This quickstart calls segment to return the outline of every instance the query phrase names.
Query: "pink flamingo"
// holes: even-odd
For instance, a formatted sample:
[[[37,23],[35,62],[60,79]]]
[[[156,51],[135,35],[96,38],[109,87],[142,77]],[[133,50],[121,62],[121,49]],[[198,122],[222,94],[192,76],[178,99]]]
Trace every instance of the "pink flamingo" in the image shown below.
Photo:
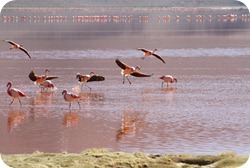
[[[21,47],[23,46],[19,44],[9,40],[3,40],[6,42],[12,45],[10,49],[18,49],[26,53],[31,60],[31,57],[28,52],[24,47]]]
[[[105,79],[104,77],[94,73],[95,72],[90,72],[90,74],[83,75],[79,73],[77,73],[76,77],[81,84],[81,89],[82,91],[83,84],[88,82],[99,81],[104,81]],[[92,89],[92,88],[86,85],[91,91]]]
[[[67,92],[67,90],[63,90],[62,94],[64,95],[64,99],[68,102],[70,103],[69,106],[69,110],[71,107],[71,101],[72,102],[76,101],[78,103],[79,107],[80,110],[80,107],[81,109],[80,104],[78,100],[80,99],[80,96],[77,95],[72,93]]]
[[[54,89],[55,87],[53,83],[49,80],[45,80],[42,84],[40,84],[42,90],[47,89]]]
[[[165,65],[165,61],[162,59],[163,58],[158,55],[159,54],[154,53],[158,50],[156,49],[155,49],[152,51],[149,50],[144,48],[138,48],[138,50],[142,51],[146,54],[143,55],[145,56],[141,58],[144,59],[145,59],[145,57],[149,56],[153,56],[157,58],[163,62]]]
[[[25,94],[21,91],[15,88],[11,88],[12,86],[12,82],[8,82],[7,87],[8,87],[7,92],[9,96],[13,97],[13,99],[9,105],[9,106],[13,103],[15,99],[18,99],[21,106],[22,108],[22,104],[19,98],[24,97],[28,98],[26,94]]]
[[[140,68],[139,66],[135,67],[130,66],[124,63],[117,59],[115,60],[117,65],[122,69],[121,73],[123,77],[123,85],[125,82],[125,76],[126,78],[131,85],[130,79],[129,81],[128,76],[131,75],[137,77],[149,77],[153,75],[154,74],[149,75],[151,74],[146,74],[139,71],[137,71],[141,69]]]
[[[163,80],[162,85],[162,89],[163,87],[163,83],[166,82],[167,83],[167,87],[168,87],[168,83],[177,83],[177,79],[170,75],[166,75],[162,76],[159,78]]]
[[[31,71],[29,75],[30,80],[32,80],[36,85],[40,85],[44,83],[44,81],[49,80],[55,79],[59,77],[53,76],[48,76],[48,72],[50,72],[50,70],[48,69],[45,70],[45,75],[38,75],[33,72],[35,71]]]

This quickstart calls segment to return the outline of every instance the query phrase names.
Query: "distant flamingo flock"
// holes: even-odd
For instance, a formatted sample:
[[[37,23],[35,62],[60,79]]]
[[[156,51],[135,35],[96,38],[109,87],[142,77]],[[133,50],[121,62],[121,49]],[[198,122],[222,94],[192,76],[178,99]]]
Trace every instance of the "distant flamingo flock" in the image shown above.
[[[89,22],[96,22],[100,23],[113,22],[130,22],[133,20],[137,20],[140,22],[148,22],[149,20],[154,21],[154,20],[160,22],[170,22],[171,20],[175,22],[183,21],[185,20],[189,22],[194,19],[197,22],[212,21],[212,19],[214,19],[219,22],[221,21],[225,22],[230,21],[230,22],[234,22],[240,19],[245,22],[248,22],[250,19],[250,15],[248,14],[244,14],[240,15],[233,13],[227,13],[229,14],[211,15],[198,14],[194,15],[171,15],[173,16],[167,15],[160,15],[156,17],[151,16],[147,15],[134,16],[132,15],[75,15],[70,17],[68,16],[58,15],[54,15],[46,16],[48,15],[40,16],[6,16],[8,15],[2,16],[2,20],[4,23],[9,22],[30,22],[57,23],[61,23],[65,22],[70,21],[78,23]]]

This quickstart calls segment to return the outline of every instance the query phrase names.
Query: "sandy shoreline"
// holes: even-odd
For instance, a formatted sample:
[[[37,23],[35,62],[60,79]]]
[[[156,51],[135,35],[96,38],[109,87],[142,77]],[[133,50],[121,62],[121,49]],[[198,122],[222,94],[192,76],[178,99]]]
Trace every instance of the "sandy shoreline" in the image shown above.
[[[78,154],[70,153],[44,153],[36,152],[32,154],[6,155],[2,155],[3,161],[8,165],[12,167],[19,168],[30,168],[41,167],[45,168],[54,167],[113,167],[172,167],[170,168],[185,167],[194,168],[205,167],[209,168],[218,167],[216,168],[225,167],[229,168],[238,167],[242,165],[247,161],[248,157],[246,156],[238,156],[237,154],[228,152],[217,155],[202,155],[198,156],[185,154],[172,154],[156,155],[148,154],[137,152],[133,153],[115,152],[110,152],[105,149],[90,149]]]

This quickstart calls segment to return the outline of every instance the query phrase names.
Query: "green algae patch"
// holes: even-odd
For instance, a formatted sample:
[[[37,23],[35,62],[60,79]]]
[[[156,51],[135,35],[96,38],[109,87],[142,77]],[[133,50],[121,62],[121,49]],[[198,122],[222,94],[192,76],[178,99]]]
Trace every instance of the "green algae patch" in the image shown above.
[[[77,168],[81,167],[96,168],[107,168],[111,167],[120,168],[148,168],[152,167],[161,168],[161,167],[168,168],[209,168],[232,167],[238,167],[242,165],[247,161],[248,157],[244,156],[239,156],[234,153],[226,153],[220,154],[216,156],[206,155],[199,156],[191,155],[158,155],[148,154],[137,152],[133,153],[117,152],[111,152],[106,149],[89,149],[78,154],[68,153],[46,153],[36,152],[32,154],[3,155],[2,156],[4,162],[8,165],[15,168]]]

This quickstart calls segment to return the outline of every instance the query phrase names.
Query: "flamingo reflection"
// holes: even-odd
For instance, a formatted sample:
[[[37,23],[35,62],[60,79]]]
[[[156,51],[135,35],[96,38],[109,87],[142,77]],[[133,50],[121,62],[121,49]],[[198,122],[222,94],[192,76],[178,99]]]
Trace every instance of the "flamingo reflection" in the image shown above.
[[[33,98],[33,100],[32,104],[36,106],[45,105],[51,104],[52,100],[53,100],[53,96],[54,92],[48,91],[37,91],[37,96]]]
[[[19,125],[24,122],[26,115],[23,111],[19,110],[13,110],[9,113],[7,121],[7,126],[8,132],[12,132],[14,128],[15,128]]]
[[[126,112],[125,112],[122,118],[122,121],[121,126],[117,131],[116,135],[116,139],[117,141],[121,140],[124,136],[129,135],[133,135],[133,136],[138,133],[139,129],[143,126],[146,115],[145,113]]]
[[[63,122],[62,124],[66,127],[71,127],[69,126],[77,125],[79,120],[79,116],[78,113],[72,112],[70,111],[68,112],[64,115]]]
[[[99,102],[104,101],[105,97],[104,98],[104,93],[100,92],[102,93],[96,93],[88,92],[90,93],[80,92],[79,95],[81,97],[81,101],[94,101]]]

